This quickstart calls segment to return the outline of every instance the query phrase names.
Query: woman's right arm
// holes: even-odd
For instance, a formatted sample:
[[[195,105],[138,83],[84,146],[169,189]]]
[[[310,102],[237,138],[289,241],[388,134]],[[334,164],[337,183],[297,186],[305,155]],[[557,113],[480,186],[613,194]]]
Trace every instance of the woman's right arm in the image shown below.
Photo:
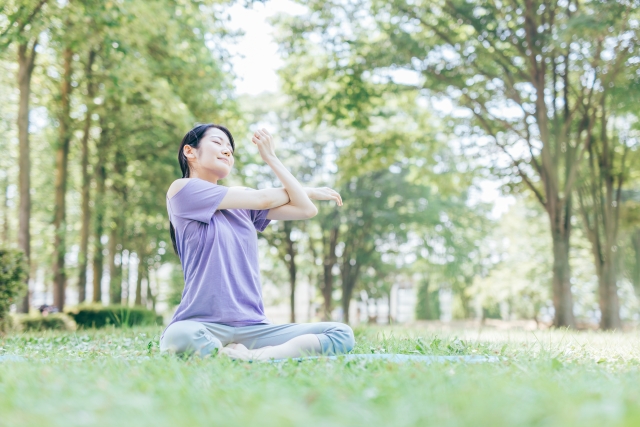
[[[287,192],[284,188],[273,188],[257,190],[244,187],[229,187],[227,192],[217,209],[249,209],[262,210],[275,208],[289,203],[289,196]],[[171,198],[187,184],[189,178],[183,178],[177,180],[172,183],[167,193],[167,197]]]
[[[263,210],[275,208],[289,203],[289,196],[287,192],[284,188],[273,188],[257,190],[244,187],[230,187],[227,193],[217,209],[246,209]]]

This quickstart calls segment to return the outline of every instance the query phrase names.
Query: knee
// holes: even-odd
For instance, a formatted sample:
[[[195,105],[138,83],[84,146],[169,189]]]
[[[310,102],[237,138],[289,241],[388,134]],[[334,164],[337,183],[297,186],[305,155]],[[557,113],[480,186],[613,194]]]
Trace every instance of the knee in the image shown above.
[[[217,349],[221,347],[220,341],[213,336],[202,324],[190,321],[177,322],[169,326],[163,335],[160,343],[161,351],[181,355],[195,354],[200,356],[204,356],[213,352]]]
[[[351,327],[345,324],[336,322],[332,324],[331,333],[334,338],[333,342],[334,346],[334,351],[336,354],[343,353],[348,353],[354,348],[355,344],[355,338],[354,333]]]

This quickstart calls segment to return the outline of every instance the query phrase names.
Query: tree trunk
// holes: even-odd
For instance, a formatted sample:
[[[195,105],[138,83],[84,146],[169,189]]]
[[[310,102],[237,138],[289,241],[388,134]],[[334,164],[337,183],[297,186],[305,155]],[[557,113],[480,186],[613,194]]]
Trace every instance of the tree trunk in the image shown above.
[[[153,294],[151,284],[151,276],[152,271],[153,270],[149,269],[146,271],[147,283],[147,298],[151,300],[151,308],[155,313],[156,303],[156,296]]]
[[[595,203],[591,206],[584,206],[584,196],[580,197],[580,208],[585,225],[586,233],[590,241],[598,282],[599,305],[601,316],[600,327],[606,330],[622,328],[619,310],[619,298],[617,292],[617,258],[615,250],[615,236],[608,232],[607,221],[602,218],[608,214],[600,208],[607,203],[599,203],[598,194],[593,194]]]
[[[296,250],[295,242],[291,239],[292,226],[291,222],[284,222],[284,238],[286,245],[286,254],[290,257],[287,261],[290,285],[290,323],[296,323],[295,306],[295,297],[296,283],[297,269],[295,260]]]
[[[65,269],[66,239],[66,191],[68,172],[68,159],[71,135],[70,123],[71,68],[73,53],[69,47],[63,51],[64,69],[61,89],[59,127],[59,139],[56,154],[56,164],[54,222],[54,263],[53,267],[54,279],[54,305],[62,312],[65,301],[66,274]]]
[[[94,239],[93,262],[93,302],[100,303],[102,298],[102,293],[101,286],[103,274],[103,267],[104,259],[102,238],[104,233],[105,202],[106,192],[106,170],[105,166],[107,146],[108,142],[106,125],[102,117],[101,124],[101,134],[97,145],[98,159],[94,169],[95,173],[96,187],[94,210]]]
[[[134,306],[142,306],[142,289],[144,270],[144,265],[143,261],[144,257],[142,251],[138,251],[137,256],[137,262],[138,260],[137,269],[137,274],[135,299]]]
[[[599,276],[599,303],[601,315],[600,327],[605,330],[620,329],[622,325],[619,312],[619,300],[617,292],[617,283],[615,271],[615,259],[611,256],[602,263]]]
[[[122,305],[128,306],[129,301],[130,289],[130,285],[129,281],[130,275],[130,266],[131,256],[130,252],[123,249],[121,252],[121,272],[122,279],[121,283],[122,293],[122,297],[121,301]]]
[[[328,235],[323,235],[323,279],[321,292],[323,297],[323,313],[322,317],[325,322],[331,320],[333,284],[333,275],[332,270],[337,261],[337,258],[335,252],[337,244],[339,232],[338,226],[332,228],[328,231]]]
[[[88,144],[91,125],[92,106],[94,95],[94,86],[92,82],[92,67],[95,57],[95,52],[90,50],[85,74],[87,81],[87,91],[86,114],[81,145],[82,191],[82,220],[80,246],[78,282],[79,300],[80,304],[86,301],[86,285],[87,267],[89,256],[88,249],[91,213],[89,204],[90,198],[90,190],[91,178],[88,171],[89,163],[89,149]]]
[[[8,192],[10,183],[8,175],[4,176],[2,188],[3,198],[2,206],[3,224],[3,228],[2,233],[3,237],[2,240],[3,244],[7,247],[9,246],[9,202]]]
[[[99,167],[98,174],[95,202],[94,244],[93,257],[93,302],[100,303],[102,298],[102,293],[101,286],[103,273],[104,253],[103,255],[104,246],[102,242],[102,238],[104,231],[104,205],[103,200],[105,193],[104,177],[100,175],[104,175],[104,167]]]
[[[20,195],[19,214],[18,247],[24,254],[27,265],[27,272],[30,272],[30,220],[31,208],[30,185],[30,165],[29,126],[29,105],[31,89],[31,80],[35,63],[37,38],[29,48],[29,42],[18,45],[18,72],[19,100],[18,121],[19,147],[19,191]],[[26,279],[27,291],[19,307],[21,312],[28,313],[30,304],[28,287],[29,279],[28,273]],[[8,217],[5,215],[5,227],[8,232]]]
[[[624,178],[625,162],[628,146],[622,142],[619,137],[610,138],[607,132],[606,107],[604,97],[601,102],[601,122],[600,137],[590,139],[588,147],[589,159],[589,173],[584,179],[584,185],[578,188],[576,192],[585,230],[590,242],[599,284],[599,303],[601,315],[600,325],[602,329],[620,329],[622,325],[620,317],[619,302],[617,291],[618,265],[617,246],[619,218],[620,214],[621,190]],[[621,145],[624,153],[616,161],[616,144]],[[614,169],[614,164],[620,164],[620,173]]]
[[[110,232],[108,247],[109,254],[110,292],[110,304],[120,304],[122,301],[122,291],[121,287],[122,281],[121,275],[122,271],[121,267],[122,265],[122,259],[120,259],[120,266],[116,262],[116,257],[118,250],[119,224],[119,219],[115,218],[116,223]]]
[[[341,283],[342,287],[342,297],[341,302],[343,313],[343,322],[348,324],[350,320],[349,312],[350,304],[359,274],[360,264],[358,263],[352,266],[346,262],[342,267],[342,278]],[[377,301],[376,304],[376,316],[378,315],[377,310]]]
[[[631,239],[632,245],[634,252],[634,258],[635,262],[631,274],[631,281],[637,294],[640,295],[640,228],[637,228],[631,235]]]
[[[570,228],[561,228],[552,226],[553,256],[553,276],[552,281],[553,297],[553,301],[555,313],[554,320],[554,326],[559,327],[575,327],[575,320],[573,312],[573,302],[571,290],[569,257],[570,241]]]
[[[119,304],[124,302],[123,287],[123,271],[124,261],[123,256],[125,244],[127,186],[125,177],[127,166],[125,154],[121,149],[117,148],[114,154],[114,164],[112,178],[113,183],[111,189],[113,194],[112,205],[113,219],[114,227],[111,231],[114,247],[110,247],[110,255],[113,269],[111,270],[112,274],[110,284],[112,299],[112,304]],[[115,264],[115,254],[117,250],[120,254],[120,263],[117,267]]]

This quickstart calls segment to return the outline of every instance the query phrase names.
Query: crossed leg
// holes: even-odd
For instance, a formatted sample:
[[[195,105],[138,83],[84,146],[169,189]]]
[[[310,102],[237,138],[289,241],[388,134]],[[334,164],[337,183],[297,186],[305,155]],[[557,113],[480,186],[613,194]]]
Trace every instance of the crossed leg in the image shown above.
[[[336,354],[349,352],[355,344],[353,332],[349,326],[335,322],[326,322],[302,324],[268,325],[258,325],[235,327],[220,324],[189,321],[180,321],[169,326],[161,338],[161,350],[180,354],[194,353],[200,356],[218,352],[233,358],[244,359],[263,360],[305,356],[311,354]]]
[[[282,344],[273,346],[269,346],[253,349],[249,349],[242,344],[236,343],[232,343],[220,350],[220,353],[235,359],[250,360],[262,360],[279,359],[320,354],[322,353],[322,346],[318,337],[313,334],[307,334],[293,338]]]

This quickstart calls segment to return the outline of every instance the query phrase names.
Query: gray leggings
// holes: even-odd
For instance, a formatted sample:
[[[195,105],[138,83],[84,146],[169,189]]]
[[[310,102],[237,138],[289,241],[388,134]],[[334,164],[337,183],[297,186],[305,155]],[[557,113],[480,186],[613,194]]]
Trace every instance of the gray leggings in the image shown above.
[[[208,323],[187,320],[176,322],[167,327],[160,340],[160,351],[167,351],[178,354],[187,353],[194,353],[201,356],[209,354],[229,343],[237,343],[245,345],[248,349],[254,349],[282,344],[300,335],[315,334],[319,339],[323,354],[328,355],[347,353],[354,347],[355,343],[353,331],[348,325],[336,322],[328,322],[278,325],[264,324],[248,326],[236,327],[213,323]]]

